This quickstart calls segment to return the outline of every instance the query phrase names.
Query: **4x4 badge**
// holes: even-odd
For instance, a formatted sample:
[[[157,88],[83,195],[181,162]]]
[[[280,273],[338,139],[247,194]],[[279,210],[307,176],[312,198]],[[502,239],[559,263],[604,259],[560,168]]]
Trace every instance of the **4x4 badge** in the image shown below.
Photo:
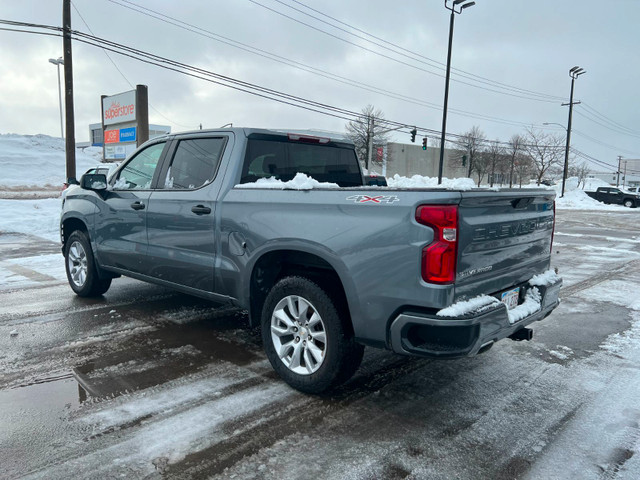
[[[355,203],[371,203],[375,204],[386,203],[393,203],[400,200],[397,196],[386,196],[380,195],[376,196],[362,195],[352,195],[354,196],[347,197],[346,200],[351,201]]]

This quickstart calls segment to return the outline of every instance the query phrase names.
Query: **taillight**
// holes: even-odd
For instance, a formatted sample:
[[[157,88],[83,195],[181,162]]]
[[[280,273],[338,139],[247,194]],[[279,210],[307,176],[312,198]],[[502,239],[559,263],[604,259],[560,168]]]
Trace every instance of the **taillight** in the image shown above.
[[[424,248],[422,252],[422,276],[423,280],[430,283],[447,284],[455,282],[457,251],[458,207],[454,205],[423,205],[416,208],[416,222],[431,227],[434,232],[434,241]]]
[[[553,206],[553,224],[551,238],[550,253],[552,253],[553,248],[553,244],[555,229],[556,209],[556,203],[554,199]]]

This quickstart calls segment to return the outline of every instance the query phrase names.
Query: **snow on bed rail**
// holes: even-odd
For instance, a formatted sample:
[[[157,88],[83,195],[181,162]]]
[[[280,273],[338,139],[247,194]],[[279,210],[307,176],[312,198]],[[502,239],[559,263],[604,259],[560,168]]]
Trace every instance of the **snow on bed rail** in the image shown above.
[[[476,187],[475,182],[470,178],[456,178],[454,179],[442,178],[442,182],[439,186],[437,177],[429,177],[418,175],[414,175],[411,177],[406,177],[396,174],[392,177],[387,177],[387,183],[389,187],[398,188],[435,188],[451,190],[470,190]]]
[[[338,184],[327,182],[320,182],[309,176],[303,173],[298,172],[292,180],[285,182],[274,177],[266,178],[261,178],[254,182],[235,185],[234,188],[247,189],[274,189],[283,190],[287,189],[300,190],[310,190],[316,188],[340,188]]]

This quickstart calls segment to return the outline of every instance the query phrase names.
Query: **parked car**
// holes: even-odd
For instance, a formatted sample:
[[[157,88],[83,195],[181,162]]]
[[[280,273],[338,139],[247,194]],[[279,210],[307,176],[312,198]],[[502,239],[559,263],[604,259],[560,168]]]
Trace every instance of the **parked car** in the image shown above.
[[[601,202],[608,204],[618,204],[626,206],[624,207],[634,208],[640,206],[640,195],[629,192],[616,187],[598,187],[596,192],[584,192],[589,196]]]
[[[261,326],[265,352],[276,372],[293,387],[313,394],[333,387],[350,378],[359,366],[365,345],[389,349],[400,354],[453,359],[483,353],[499,339],[530,340],[532,331],[525,326],[548,316],[557,305],[561,279],[549,269],[555,211],[555,193],[547,189],[504,190],[402,189],[366,185],[353,145],[342,140],[267,130],[235,128],[168,135],[145,142],[108,180],[104,174],[85,174],[79,187],[69,192],[63,204],[61,220],[62,247],[70,287],[81,297],[105,294],[115,276],[125,275],[248,310],[250,324]]]

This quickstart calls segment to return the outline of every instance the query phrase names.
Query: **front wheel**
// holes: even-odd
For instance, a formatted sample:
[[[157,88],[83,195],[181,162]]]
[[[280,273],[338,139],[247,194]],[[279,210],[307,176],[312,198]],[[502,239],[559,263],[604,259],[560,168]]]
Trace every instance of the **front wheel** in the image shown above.
[[[65,245],[64,253],[67,278],[70,286],[76,294],[82,297],[91,297],[100,296],[109,289],[112,278],[101,279],[98,274],[90,244],[86,235],[81,231],[74,231],[70,236]]]
[[[291,276],[281,280],[272,288],[265,301],[261,322],[263,343],[268,359],[281,378],[294,388],[307,393],[319,393],[337,386],[350,378],[358,368],[362,359],[364,347],[356,343],[346,324],[348,319],[343,307],[324,289],[312,281],[303,277]]]
[[[628,208],[630,208],[634,206],[634,202],[631,200],[625,200],[624,202],[624,206]]]

